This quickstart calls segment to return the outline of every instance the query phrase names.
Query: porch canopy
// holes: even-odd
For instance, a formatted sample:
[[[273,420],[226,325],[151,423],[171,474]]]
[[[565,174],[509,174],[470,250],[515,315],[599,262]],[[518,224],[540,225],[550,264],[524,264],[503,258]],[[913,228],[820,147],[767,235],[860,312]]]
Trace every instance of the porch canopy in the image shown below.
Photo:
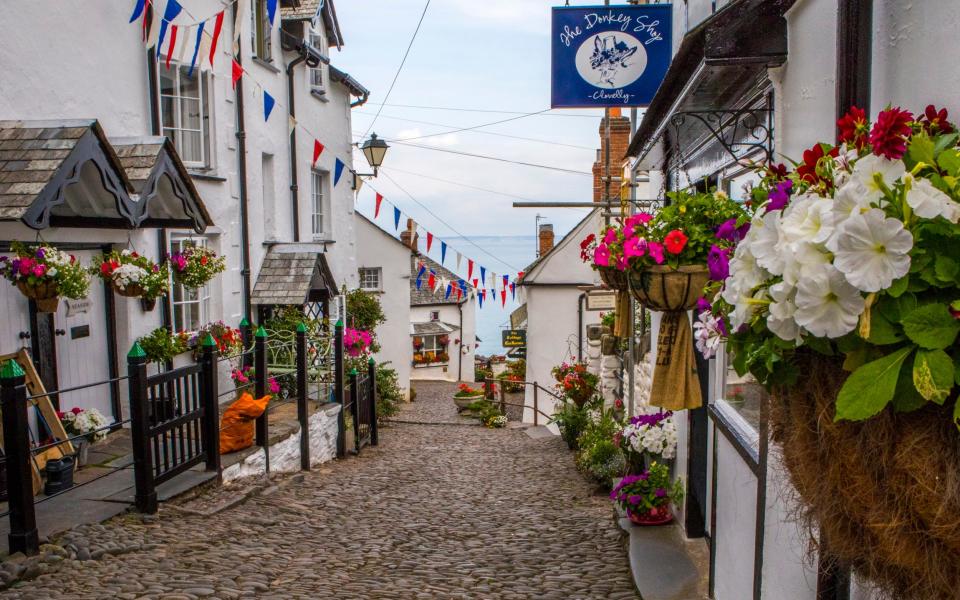
[[[191,180],[171,143],[163,138],[148,138],[151,143],[113,146],[96,119],[81,120],[35,121],[0,121],[0,220],[19,221],[36,230],[54,227],[113,228],[162,227],[189,228],[201,233],[212,222]]]
[[[695,162],[700,172],[687,174],[692,183],[712,168],[760,151],[763,161],[772,158],[772,106],[764,91],[767,86],[767,68],[783,65],[787,55],[787,27],[784,14],[796,0],[736,0],[723,8],[685,35],[661,86],[645,113],[629,146],[626,156],[638,158],[638,169],[666,171]]]
[[[459,331],[459,327],[455,325],[440,321],[429,321],[431,322],[411,323],[411,335],[416,336],[444,335]]]
[[[251,297],[251,304],[265,306],[298,306],[311,302],[326,300],[337,295],[337,286],[323,251],[323,244],[309,244],[291,243],[272,245],[264,258]]]

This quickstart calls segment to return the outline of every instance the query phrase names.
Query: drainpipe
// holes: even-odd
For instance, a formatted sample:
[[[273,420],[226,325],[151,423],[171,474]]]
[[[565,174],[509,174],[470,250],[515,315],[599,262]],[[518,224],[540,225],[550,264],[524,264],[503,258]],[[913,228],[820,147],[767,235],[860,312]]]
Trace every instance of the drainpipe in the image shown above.
[[[463,358],[462,348],[465,342],[465,339],[463,327],[463,304],[458,302],[460,333],[460,337],[461,343],[458,352],[458,377],[457,381],[462,381],[462,356]]]
[[[293,241],[300,242],[299,204],[298,199],[297,142],[296,127],[292,127],[290,135],[290,183],[293,226]],[[289,63],[286,70],[288,82],[288,103],[290,116],[295,118],[294,68],[307,59],[305,53],[301,53]]]
[[[244,122],[243,77],[237,80],[235,88],[236,106],[236,130],[238,162],[241,227],[241,263],[243,312],[245,318],[251,318],[251,284],[250,251],[249,216],[247,180],[246,148]],[[236,2],[233,8],[233,19],[236,24],[238,6]],[[234,57],[238,64],[242,64],[242,51]]]
[[[578,362],[583,362],[583,344],[584,312],[584,304],[586,297],[586,292],[580,294],[578,301]]]

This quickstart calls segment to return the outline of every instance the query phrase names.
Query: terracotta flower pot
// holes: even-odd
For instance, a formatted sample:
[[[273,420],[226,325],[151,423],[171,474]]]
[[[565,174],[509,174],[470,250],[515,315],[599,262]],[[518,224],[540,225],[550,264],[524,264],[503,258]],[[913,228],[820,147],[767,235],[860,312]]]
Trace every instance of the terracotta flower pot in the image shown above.
[[[682,265],[675,269],[665,264],[646,268],[641,271],[631,271],[629,277],[632,292],[636,300],[651,310],[668,312],[673,311],[690,310],[696,305],[696,301],[702,296],[704,288],[709,281],[709,271],[705,265]]]
[[[597,269],[600,273],[600,278],[606,286],[612,290],[623,290],[627,289],[627,272],[618,270],[614,267],[599,267]]]
[[[669,523],[673,520],[673,515],[668,504],[660,507],[655,507],[647,511],[641,512],[637,512],[627,509],[627,515],[630,521],[636,525],[641,526],[654,526],[663,525]]]
[[[39,285],[32,286],[24,281],[18,281],[17,286],[21,293],[25,296],[35,301],[38,312],[45,313],[51,313],[56,312],[59,301],[56,282],[52,281],[47,281]]]

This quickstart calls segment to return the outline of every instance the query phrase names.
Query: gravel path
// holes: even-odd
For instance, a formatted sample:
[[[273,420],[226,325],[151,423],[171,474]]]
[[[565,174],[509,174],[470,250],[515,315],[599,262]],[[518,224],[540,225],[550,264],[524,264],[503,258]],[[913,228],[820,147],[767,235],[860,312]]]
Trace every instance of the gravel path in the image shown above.
[[[0,564],[0,580],[9,581],[11,572],[26,571],[26,578],[0,594],[2,598],[263,598],[358,599],[480,598],[501,599],[635,598],[620,531],[613,521],[609,500],[591,494],[591,488],[576,471],[569,453],[558,438],[533,440],[520,428],[491,430],[471,424],[396,424],[381,430],[381,446],[364,449],[361,456],[326,464],[310,473],[208,490],[205,496],[175,506],[163,505],[157,518],[131,513],[104,524],[76,529],[44,548],[44,556]],[[419,383],[417,401],[405,407],[398,420],[440,423],[459,423],[451,399],[453,384]],[[247,496],[246,501],[229,507],[227,500]]]

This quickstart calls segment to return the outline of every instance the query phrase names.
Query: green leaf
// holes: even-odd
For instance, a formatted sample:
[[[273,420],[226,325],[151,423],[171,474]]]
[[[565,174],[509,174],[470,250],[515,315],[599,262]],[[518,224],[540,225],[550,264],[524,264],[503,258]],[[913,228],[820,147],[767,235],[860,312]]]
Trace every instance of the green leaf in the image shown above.
[[[879,311],[872,311],[870,321],[870,332],[868,337],[868,341],[876,345],[887,345],[901,342],[905,339],[898,327],[891,322],[883,312]]]
[[[943,282],[953,282],[960,270],[960,264],[955,260],[948,256],[943,254],[938,254],[935,263],[935,271],[937,279]]]
[[[914,358],[913,377],[913,383],[918,392],[927,400],[942,404],[949,394],[953,386],[955,371],[953,362],[944,350],[919,350]]]
[[[953,133],[945,135],[939,136],[935,139],[934,155],[938,156],[946,149],[954,147],[960,137],[957,133]]]
[[[898,412],[904,413],[911,412],[920,408],[927,404],[927,400],[919,393],[913,383],[912,372],[914,366],[905,361],[901,368],[894,397],[892,404],[893,408]]]
[[[908,275],[894,281],[890,288],[888,288],[887,292],[891,297],[896,298],[902,295],[907,291],[909,283],[909,275]]]
[[[938,157],[937,163],[940,167],[949,174],[955,177],[960,175],[960,151],[952,148],[944,150]]]
[[[836,420],[864,420],[877,414],[893,399],[899,377],[901,366],[914,349],[913,345],[900,349],[882,358],[865,364],[852,373],[839,392],[836,403]]]
[[[933,140],[925,133],[919,133],[914,135],[909,144],[905,161],[908,169],[921,162],[931,166],[935,165],[934,150],[935,146]]]
[[[809,336],[804,339],[804,343],[811,349],[820,354],[827,356],[834,356],[834,351],[829,339],[824,338],[820,338],[812,336]]]
[[[953,317],[945,304],[939,303],[924,305],[911,312],[903,317],[902,324],[908,338],[925,349],[940,350],[947,348],[953,343],[960,331],[960,322]]]

